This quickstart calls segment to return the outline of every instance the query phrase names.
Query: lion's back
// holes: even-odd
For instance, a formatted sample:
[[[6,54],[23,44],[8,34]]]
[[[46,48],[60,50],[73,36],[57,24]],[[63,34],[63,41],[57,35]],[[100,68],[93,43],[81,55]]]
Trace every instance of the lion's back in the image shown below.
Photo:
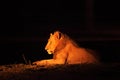
[[[67,61],[68,64],[76,64],[80,63],[78,64],[87,63],[98,63],[99,61],[98,62],[96,55],[95,57],[94,52],[91,51],[90,53],[87,49],[83,48],[79,48],[81,47],[77,48],[73,47],[74,48],[69,50],[69,54],[67,58],[68,58]]]

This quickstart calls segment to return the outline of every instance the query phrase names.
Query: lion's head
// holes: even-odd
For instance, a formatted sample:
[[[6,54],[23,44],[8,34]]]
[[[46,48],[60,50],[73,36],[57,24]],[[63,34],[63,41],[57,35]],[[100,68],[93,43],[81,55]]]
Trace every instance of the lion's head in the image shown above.
[[[48,42],[46,46],[45,45],[45,49],[48,53],[49,54],[54,54],[57,47],[59,43],[62,38],[62,33],[58,31],[55,31],[54,34],[50,33],[50,39],[49,37]]]

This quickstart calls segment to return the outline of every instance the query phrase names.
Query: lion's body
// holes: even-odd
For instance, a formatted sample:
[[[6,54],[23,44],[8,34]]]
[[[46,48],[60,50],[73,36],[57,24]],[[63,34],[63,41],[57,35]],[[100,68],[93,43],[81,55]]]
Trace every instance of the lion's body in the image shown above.
[[[92,63],[97,63],[99,62],[97,58],[97,56],[95,56],[93,51],[91,50],[90,50],[83,48],[79,47],[76,43],[65,34],[62,33],[58,31],[57,31],[52,35],[51,35],[45,48],[49,54],[53,54],[53,59],[43,60],[35,62],[35,63],[39,65],[43,65],[44,63],[44,65],[55,64],[82,64],[87,63],[85,64]]]

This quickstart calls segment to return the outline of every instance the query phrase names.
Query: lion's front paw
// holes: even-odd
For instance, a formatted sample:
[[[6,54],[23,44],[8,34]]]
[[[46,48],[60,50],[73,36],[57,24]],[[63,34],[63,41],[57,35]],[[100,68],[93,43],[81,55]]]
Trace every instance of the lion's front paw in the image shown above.
[[[42,61],[37,61],[33,62],[33,65],[46,65],[47,63],[47,61],[45,60],[40,60]]]
[[[34,65],[38,65],[40,61],[36,61],[32,63]]]

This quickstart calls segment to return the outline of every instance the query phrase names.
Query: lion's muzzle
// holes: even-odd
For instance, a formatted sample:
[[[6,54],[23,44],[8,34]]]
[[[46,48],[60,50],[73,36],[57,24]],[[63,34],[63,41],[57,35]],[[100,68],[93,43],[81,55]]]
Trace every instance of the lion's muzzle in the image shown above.
[[[53,54],[54,52],[49,50],[45,50],[49,53],[47,54]]]

